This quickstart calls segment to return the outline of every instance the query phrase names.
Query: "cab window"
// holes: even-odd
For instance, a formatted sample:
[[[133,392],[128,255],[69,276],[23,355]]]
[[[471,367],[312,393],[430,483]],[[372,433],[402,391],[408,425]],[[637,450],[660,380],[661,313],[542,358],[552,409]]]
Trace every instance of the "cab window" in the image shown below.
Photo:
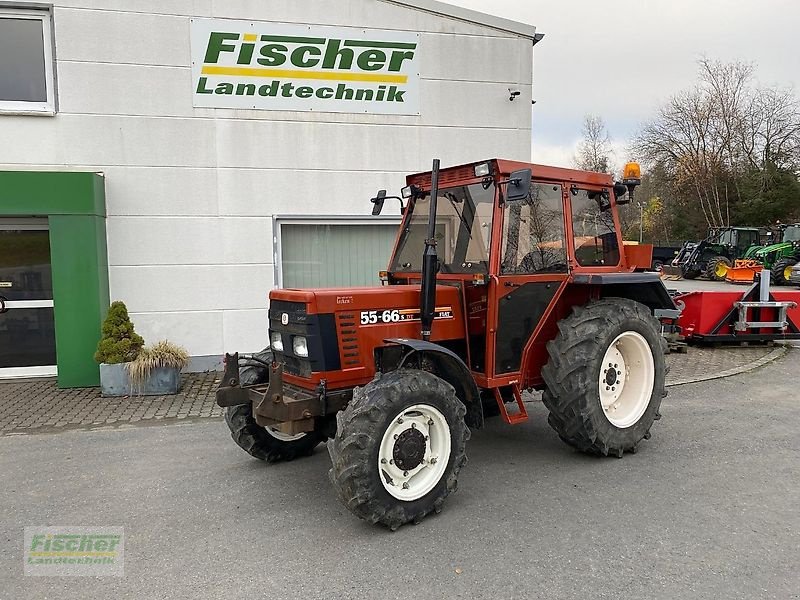
[[[573,187],[570,192],[575,253],[575,258],[580,266],[615,266],[619,264],[620,254],[616,230],[608,192],[586,190]]]
[[[537,183],[533,182],[529,196],[525,200],[504,203],[503,235],[503,249],[500,274],[513,274],[561,273],[567,271],[566,249],[565,244],[562,187],[551,183]]]

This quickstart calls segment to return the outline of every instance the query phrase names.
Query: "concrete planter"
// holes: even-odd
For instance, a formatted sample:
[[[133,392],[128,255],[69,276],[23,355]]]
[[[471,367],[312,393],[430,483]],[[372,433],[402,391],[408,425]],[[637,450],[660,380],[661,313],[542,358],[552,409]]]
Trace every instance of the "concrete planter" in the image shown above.
[[[176,394],[180,388],[180,370],[176,368],[157,368],[152,371],[142,387],[134,386],[131,382],[128,374],[127,363],[112,364],[100,363],[100,374],[101,392],[103,396],[154,395],[165,395]]]

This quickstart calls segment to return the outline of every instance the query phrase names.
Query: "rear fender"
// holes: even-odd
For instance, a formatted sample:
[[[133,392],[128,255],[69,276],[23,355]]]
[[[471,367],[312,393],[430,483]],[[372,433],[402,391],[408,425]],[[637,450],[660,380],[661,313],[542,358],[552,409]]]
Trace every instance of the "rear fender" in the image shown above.
[[[653,272],[641,273],[585,273],[575,274],[560,296],[555,299],[556,304],[527,342],[523,354],[522,387],[533,387],[539,389],[544,385],[541,376],[541,369],[550,358],[546,344],[558,335],[558,322],[567,317],[576,306],[583,306],[589,302],[608,297],[620,297],[630,299],[647,306],[657,318],[677,318],[678,314],[677,308],[658,274]]]
[[[401,361],[378,361],[378,368],[383,372],[394,370],[406,362],[409,354],[420,353],[432,366],[433,373],[454,387],[457,396],[465,406],[467,411],[465,418],[466,424],[473,429],[480,429],[483,425],[483,411],[479,390],[469,369],[462,359],[451,350],[435,343],[415,339],[397,338],[383,340],[391,344],[396,344],[408,351]],[[379,349],[384,351],[391,347]]]
[[[618,297],[630,299],[645,305],[653,311],[660,310],[674,310],[676,307],[668,291],[657,273],[633,273],[631,274],[604,274],[578,275],[573,278],[573,284],[587,284],[591,286],[598,286],[600,298],[613,297]]]

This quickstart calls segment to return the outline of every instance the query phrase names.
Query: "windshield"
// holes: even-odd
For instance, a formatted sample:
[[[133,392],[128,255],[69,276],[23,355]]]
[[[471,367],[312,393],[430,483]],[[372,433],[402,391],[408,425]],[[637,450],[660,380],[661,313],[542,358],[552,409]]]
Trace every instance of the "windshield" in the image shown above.
[[[714,237],[716,238],[715,243],[726,245],[733,245],[733,234],[732,230],[728,229],[726,230],[720,230],[716,231]]]
[[[783,238],[783,241],[786,242],[800,241],[800,226],[796,227],[790,227],[785,230]]]
[[[440,189],[438,195],[435,234],[441,273],[470,273],[481,272],[488,273],[490,240],[494,199],[494,184],[485,189],[482,184]],[[410,203],[409,208],[412,212],[400,236],[397,249],[390,270],[394,272],[421,271],[422,258],[427,234],[431,195],[427,194]]]

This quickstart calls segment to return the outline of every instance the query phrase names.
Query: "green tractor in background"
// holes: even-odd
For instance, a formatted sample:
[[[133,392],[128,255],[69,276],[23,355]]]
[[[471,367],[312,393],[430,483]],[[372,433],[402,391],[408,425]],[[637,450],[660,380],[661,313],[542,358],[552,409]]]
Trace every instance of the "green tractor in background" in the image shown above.
[[[797,223],[781,227],[781,241],[773,244],[754,249],[751,256],[746,258],[752,258],[762,264],[764,269],[770,270],[772,283],[779,285],[788,285],[791,274],[792,267],[800,261],[800,223]]]
[[[706,239],[699,242],[686,242],[670,265],[664,265],[663,271],[666,275],[691,279],[705,275],[709,280],[724,281],[728,270],[733,266],[734,261],[743,257],[761,247],[761,233],[759,229],[754,227],[721,227],[709,229]]]

